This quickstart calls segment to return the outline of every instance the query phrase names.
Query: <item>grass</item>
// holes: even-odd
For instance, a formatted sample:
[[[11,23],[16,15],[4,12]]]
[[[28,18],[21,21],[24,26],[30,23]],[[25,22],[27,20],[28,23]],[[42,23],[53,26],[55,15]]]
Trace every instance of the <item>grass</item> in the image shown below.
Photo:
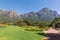
[[[39,35],[33,32],[23,30],[25,29],[23,28],[22,28],[15,26],[8,26],[5,28],[0,28],[0,40],[43,40],[43,36],[41,35]]]

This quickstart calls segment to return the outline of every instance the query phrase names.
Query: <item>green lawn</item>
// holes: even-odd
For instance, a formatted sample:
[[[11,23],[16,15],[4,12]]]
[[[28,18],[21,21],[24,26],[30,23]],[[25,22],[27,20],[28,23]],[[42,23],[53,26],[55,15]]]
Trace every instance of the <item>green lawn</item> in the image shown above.
[[[26,31],[22,28],[15,26],[8,26],[5,28],[0,28],[0,40],[43,40],[43,36],[41,35],[39,35],[35,33],[28,31]]]

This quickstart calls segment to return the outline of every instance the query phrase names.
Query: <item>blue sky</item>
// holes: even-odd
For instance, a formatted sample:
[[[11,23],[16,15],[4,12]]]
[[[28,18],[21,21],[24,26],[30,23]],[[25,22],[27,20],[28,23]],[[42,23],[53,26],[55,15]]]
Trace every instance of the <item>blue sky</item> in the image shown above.
[[[0,0],[0,9],[5,10],[13,10],[17,12],[19,14],[21,14],[33,11],[37,11],[41,9],[46,7],[50,9],[55,10],[59,13],[60,13],[60,0]]]

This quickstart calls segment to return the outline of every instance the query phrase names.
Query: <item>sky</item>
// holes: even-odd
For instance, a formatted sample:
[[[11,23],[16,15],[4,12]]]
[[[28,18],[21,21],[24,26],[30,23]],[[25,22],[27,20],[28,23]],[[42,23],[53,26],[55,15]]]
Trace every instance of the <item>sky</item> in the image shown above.
[[[60,0],[0,0],[0,9],[3,10],[8,10],[6,11],[13,10],[17,12],[15,13],[22,14],[27,13],[32,11],[36,11],[34,12],[41,10],[43,8],[48,8],[54,10],[56,10],[60,15]]]

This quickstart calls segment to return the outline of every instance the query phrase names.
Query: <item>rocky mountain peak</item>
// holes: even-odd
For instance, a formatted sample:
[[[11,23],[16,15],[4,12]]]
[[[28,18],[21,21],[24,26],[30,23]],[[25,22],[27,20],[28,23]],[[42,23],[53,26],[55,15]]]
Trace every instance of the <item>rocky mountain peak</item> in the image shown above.
[[[57,12],[52,10],[48,8],[42,8],[42,9],[36,12],[29,12],[28,14],[22,15],[20,16],[24,19],[27,19],[25,18],[37,21],[43,21],[41,20],[45,21],[50,22],[56,17],[58,17],[58,13]],[[26,17],[26,15],[27,15],[27,16]]]

